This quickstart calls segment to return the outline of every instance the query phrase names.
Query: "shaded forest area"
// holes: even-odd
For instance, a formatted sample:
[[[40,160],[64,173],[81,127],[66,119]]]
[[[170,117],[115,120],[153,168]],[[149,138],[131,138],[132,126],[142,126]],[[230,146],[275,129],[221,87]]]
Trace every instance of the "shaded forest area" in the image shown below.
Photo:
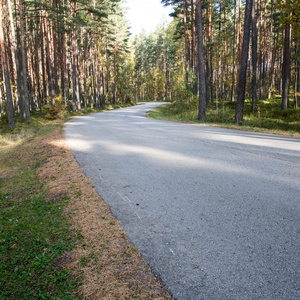
[[[158,28],[154,33],[147,36],[142,34],[135,39],[135,47],[137,90],[138,98],[146,100],[155,99],[164,99],[175,101],[185,109],[189,109],[198,104],[198,97],[201,91],[205,88],[205,105],[214,103],[217,107],[223,101],[230,101],[239,103],[239,82],[241,67],[243,66],[244,76],[244,102],[245,96],[252,101],[252,111],[258,111],[258,101],[270,99],[274,96],[282,95],[282,111],[289,108],[298,109],[299,105],[299,95],[300,82],[299,78],[300,58],[300,1],[264,0],[204,0],[200,1],[187,0],[161,0],[162,4],[173,6],[173,21],[169,26]],[[203,42],[203,50],[205,74],[201,77],[199,71],[199,35]],[[199,19],[196,12],[199,2],[202,4],[202,33],[197,30]],[[248,47],[244,52],[244,66],[242,65],[243,39],[247,28],[248,32]],[[204,79],[204,86],[198,91],[200,81]],[[238,122],[243,120],[242,115]]]
[[[30,122],[30,114],[36,111],[58,113],[64,106],[69,111],[91,108],[102,109],[108,104],[129,103],[139,100],[146,101],[162,100],[175,102],[184,109],[199,107],[199,119],[205,121],[205,109],[208,104],[220,105],[224,100],[236,103],[235,123],[243,122],[243,109],[245,98],[250,99],[252,111],[259,110],[258,101],[270,99],[277,94],[281,96],[281,107],[282,111],[299,109],[300,29],[300,1],[281,0],[162,0],[162,5],[171,5],[173,9],[173,21],[169,24],[161,24],[156,31],[147,35],[143,32],[131,40],[128,26],[120,0],[54,0],[48,1],[0,0],[1,89],[0,100],[1,117],[9,122],[10,127],[14,128],[14,118],[18,113],[26,122]]]
[[[70,110],[74,111],[93,107],[97,109],[104,108],[105,102],[117,103],[118,99],[126,99],[130,89],[127,78],[128,74],[133,74],[133,62],[130,57],[128,44],[129,36],[127,21],[124,17],[118,0],[81,0],[77,1],[61,0],[45,1],[7,0],[0,0],[0,22],[1,64],[1,71],[5,84],[1,84],[0,107],[2,116],[7,117],[11,128],[14,127],[13,117],[17,112],[28,122],[30,122],[30,114],[36,110],[57,112],[65,106]],[[126,84],[119,85],[121,80]]]

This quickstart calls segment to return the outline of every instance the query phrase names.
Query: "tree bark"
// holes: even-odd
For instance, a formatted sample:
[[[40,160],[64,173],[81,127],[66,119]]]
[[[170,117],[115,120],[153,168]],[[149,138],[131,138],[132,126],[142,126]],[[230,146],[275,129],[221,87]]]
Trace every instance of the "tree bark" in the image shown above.
[[[290,25],[288,21],[287,22],[285,26],[285,31],[284,46],[283,53],[282,74],[282,101],[281,110],[286,111],[288,107],[289,95],[290,72]]]
[[[10,79],[8,65],[7,54],[5,42],[4,37],[4,30],[3,21],[4,17],[3,12],[3,4],[2,0],[0,0],[0,41],[1,55],[2,65],[5,83],[6,99],[7,100],[6,107],[9,124],[9,128],[13,129],[15,128],[14,115],[13,104],[11,88],[10,83]]]
[[[232,59],[232,78],[231,95],[231,101],[235,101],[235,84],[236,62],[236,43],[237,45],[236,36],[236,0],[234,0],[234,30],[233,43],[233,47],[232,52],[233,50]]]
[[[78,51],[77,30],[76,25],[74,22],[73,26],[72,35],[72,73],[73,93],[73,107],[75,107],[75,105],[80,112],[81,109],[80,88],[79,84],[80,80],[78,65]],[[77,9],[76,2],[72,3],[72,8],[73,18],[75,19],[77,15]]]
[[[20,24],[20,31],[21,35],[20,38],[21,44],[22,66],[22,75],[21,77],[23,85],[23,90],[24,94],[23,97],[24,103],[23,101],[24,114],[23,116],[26,122],[30,122],[30,115],[29,100],[29,96],[27,78],[26,58],[25,47],[25,39],[24,24],[23,5],[23,1],[19,0],[19,4]]]
[[[16,42],[15,31],[13,22],[13,18],[12,13],[11,4],[10,0],[7,0],[8,11],[9,15],[10,25],[11,45],[12,60],[13,68],[13,75],[15,84],[17,84],[18,80],[17,79],[17,61],[16,63],[17,49]]]
[[[238,65],[240,66],[242,51],[242,13],[241,9],[242,5],[242,0],[239,0],[239,8],[238,25]]]
[[[117,104],[117,82],[116,73],[117,65],[116,67],[117,63],[116,61],[117,59],[117,45],[115,45],[114,52],[114,82],[113,99],[113,103],[116,104]]]
[[[185,59],[186,63],[185,67],[187,72],[190,68],[190,47],[189,34],[187,20],[187,12],[188,14],[187,7],[187,1],[185,0],[183,0],[183,5],[184,23],[184,27],[185,45]]]
[[[58,19],[57,14],[56,14],[52,22],[52,34],[53,54],[53,67],[54,91],[56,95],[58,95],[60,91],[59,89],[58,76],[58,64],[57,60],[58,56],[57,49],[57,25]],[[53,0],[53,11],[56,12],[57,8],[57,0]]]
[[[252,1],[253,0],[246,0],[245,14],[244,27],[244,32],[242,50],[239,79],[238,83],[237,98],[235,118],[235,123],[242,123],[243,119],[243,115],[245,95],[246,81],[247,65],[249,48],[251,19]]]
[[[255,7],[255,0],[252,0],[252,110],[255,111],[257,110],[257,21]]]
[[[273,77],[274,67],[276,52],[276,46],[277,45],[273,46],[273,0],[271,0],[271,22],[270,26],[271,30],[270,35],[270,51],[271,57],[270,62],[271,60],[271,66],[269,69],[269,84],[268,95],[268,99],[272,98],[271,97],[271,93],[273,85]]]
[[[207,11],[208,17],[207,39],[206,54],[206,61],[207,69],[206,67],[207,77],[207,91],[206,89],[207,104],[210,100],[212,104],[213,102],[213,93],[212,74],[213,69],[212,64],[212,45],[211,47],[212,39],[212,2],[213,1],[209,0],[208,5]]]
[[[296,67],[295,82],[295,107],[296,109],[299,107],[299,103],[300,85],[300,79],[299,75],[300,71],[300,63],[299,58],[296,63]],[[297,46],[296,53],[296,57],[300,58],[300,39],[298,36],[296,40]]]
[[[46,61],[46,71],[47,75],[48,91],[48,96],[50,96],[52,100],[51,100],[53,105],[54,103],[54,91],[52,75],[51,60],[50,47],[49,30],[47,24],[47,20],[48,19],[44,18],[43,27],[44,30],[42,31],[44,32],[46,56],[45,55]]]
[[[42,17],[41,15],[39,24],[40,26],[40,35],[41,57],[42,75],[43,90],[42,97],[44,100],[47,96],[47,92],[46,75],[45,57],[44,42],[44,37],[43,22]],[[42,101],[42,105],[43,103],[43,99]]]
[[[191,0],[191,21],[192,25],[191,27],[192,45],[191,49],[192,47],[191,56],[192,54],[191,62],[191,66],[193,71],[195,70],[196,66],[196,60],[197,62],[196,55],[197,57],[196,50],[196,36],[195,19],[195,15],[194,0]]]
[[[203,41],[203,34],[202,17],[201,0],[197,0],[196,5],[196,14],[197,26],[198,48],[198,64],[199,96],[199,106],[198,119],[204,122],[206,121],[206,89],[205,70],[204,65],[205,67],[204,59],[203,50],[204,52]]]
[[[40,23],[40,18],[39,13],[37,9],[37,7],[35,4],[36,23],[36,27],[35,30],[36,30],[35,49],[35,69],[37,88],[37,98],[38,106],[40,110],[41,113],[42,111],[42,99],[40,83],[40,75],[39,70],[40,70],[39,66],[40,62],[40,57],[39,53],[40,47],[40,39],[41,37],[39,29]]]

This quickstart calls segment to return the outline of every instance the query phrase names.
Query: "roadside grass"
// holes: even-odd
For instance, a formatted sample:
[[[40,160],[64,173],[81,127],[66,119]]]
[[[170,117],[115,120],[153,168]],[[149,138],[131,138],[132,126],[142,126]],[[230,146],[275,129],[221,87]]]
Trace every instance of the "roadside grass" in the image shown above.
[[[80,276],[76,277],[72,276],[72,271],[62,267],[62,261],[65,255],[73,250],[80,234],[75,234],[71,229],[65,211],[69,198],[66,194],[62,194],[51,200],[50,191],[46,187],[47,180],[40,181],[38,169],[43,165],[48,157],[39,147],[38,138],[58,128],[62,130],[64,122],[71,118],[96,112],[93,108],[86,112],[82,111],[67,115],[65,119],[49,120],[38,112],[31,113],[31,122],[27,123],[19,116],[15,117],[16,129],[11,130],[8,126],[6,117],[0,120],[0,247],[0,299],[68,299],[81,298],[78,290],[81,284]],[[121,106],[107,107],[113,109]]]
[[[244,119],[243,124],[238,125],[233,123],[235,114],[235,102],[227,101],[218,102],[218,108],[216,103],[212,104],[210,103],[207,107],[207,122],[204,124],[215,126],[242,130],[262,132],[294,136],[300,136],[300,109],[296,109],[290,108],[286,111],[281,111],[281,99],[278,95],[269,100],[261,100],[258,104],[258,109],[256,112],[252,112],[250,99],[246,99],[244,109]],[[150,118],[160,119],[180,122],[193,123],[204,123],[197,120],[198,114],[197,106],[194,102],[188,105],[178,102],[174,102],[156,108],[147,113]]]
[[[0,265],[0,299],[74,299],[72,293],[80,285],[80,281],[71,276],[71,271],[61,267],[59,260],[65,253],[73,249],[76,237],[69,228],[67,219],[63,212],[68,200],[64,195],[57,197],[54,202],[49,200],[49,191],[45,186],[46,182],[40,180],[37,169],[45,162],[46,156],[41,154],[37,141],[33,139],[62,125],[62,121],[50,122],[34,116],[31,124],[21,125],[17,123],[18,128],[15,132],[11,132],[7,129],[1,130],[0,165]],[[12,146],[9,150],[8,145]]]
[[[42,135],[54,129],[55,127],[60,126],[61,121],[59,118],[50,120],[48,119],[38,111],[31,113],[31,123],[26,123],[17,113],[15,116],[15,120],[16,128],[13,130],[9,128],[8,124],[8,120],[5,116],[0,119],[0,152],[6,149],[10,149],[15,146],[20,145],[24,141],[26,141],[37,134]],[[64,114],[64,120],[66,121],[75,117],[91,114],[100,111],[93,108],[87,108],[86,113],[83,108],[81,111],[73,112],[69,114]],[[117,105],[107,105],[103,111],[107,110],[111,110],[136,105],[131,102],[130,103]]]
[[[158,279],[154,276],[149,267],[127,237],[119,221],[115,219],[92,185],[90,180],[83,173],[64,140],[63,131],[64,122],[76,116],[96,112],[90,108],[87,113],[82,111],[69,115],[66,119],[48,120],[37,112],[31,115],[32,122],[28,124],[16,117],[16,130],[9,129],[6,119],[0,119],[0,299],[130,299],[135,298],[143,300],[150,299],[172,299]],[[119,105],[108,109],[120,108]]]

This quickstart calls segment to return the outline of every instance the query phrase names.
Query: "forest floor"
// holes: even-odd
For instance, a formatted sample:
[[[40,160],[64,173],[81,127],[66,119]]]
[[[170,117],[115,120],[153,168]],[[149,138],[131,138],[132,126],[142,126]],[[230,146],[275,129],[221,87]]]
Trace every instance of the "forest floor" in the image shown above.
[[[34,298],[42,294],[57,298],[72,299],[172,299],[165,289],[160,280],[155,277],[147,263],[129,240],[120,223],[112,214],[109,208],[100,197],[91,183],[90,179],[86,177],[76,161],[64,138],[63,127],[64,121],[54,121],[55,126],[31,137],[19,145],[11,147],[0,147],[0,205],[4,212],[0,218],[0,254],[3,255],[2,268],[0,272],[0,299],[12,298],[20,300],[30,296]],[[34,253],[30,255],[31,250],[37,243],[32,244],[28,241],[27,247],[24,251],[21,241],[30,229],[26,229],[18,239],[13,237],[24,228],[6,227],[15,219],[19,226],[21,219],[25,219],[29,222],[30,218],[24,216],[24,212],[20,208],[19,216],[14,218],[12,214],[22,197],[12,190],[19,190],[20,186],[15,179],[18,175],[23,172],[24,166],[37,174],[37,180],[41,185],[30,183],[34,190],[24,200],[30,206],[35,195],[40,194],[39,189],[47,191],[42,196],[44,208],[61,203],[59,207],[63,211],[63,215],[67,220],[67,225],[71,230],[71,238],[66,238],[67,233],[60,233],[60,238],[71,245],[57,255],[53,256],[54,251],[46,237],[40,236],[42,232],[30,239],[39,241],[40,245]],[[51,270],[39,262],[39,270],[42,265],[47,274],[42,275],[34,271],[33,261],[38,257],[42,257],[41,253],[49,256],[44,264],[53,266]],[[26,277],[27,283],[22,283],[22,273],[18,274],[19,264],[24,264],[16,260],[13,266],[9,265],[13,259],[12,255],[22,258],[22,262],[26,261],[26,268],[31,270]],[[63,288],[54,286],[66,280],[74,281],[68,291]],[[41,212],[45,222],[47,218],[60,219],[56,214],[48,216],[46,210]],[[69,272],[63,280],[56,276],[64,269]],[[35,287],[36,277],[45,278],[44,282]],[[51,285],[51,277],[57,277]],[[14,180],[16,185],[8,185]]]

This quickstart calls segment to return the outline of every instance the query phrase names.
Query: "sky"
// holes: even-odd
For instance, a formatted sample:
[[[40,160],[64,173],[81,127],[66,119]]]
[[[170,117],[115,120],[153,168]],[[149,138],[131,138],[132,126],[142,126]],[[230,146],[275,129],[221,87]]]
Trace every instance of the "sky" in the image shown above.
[[[147,33],[154,31],[158,25],[164,22],[170,23],[172,19],[169,15],[172,11],[171,6],[165,7],[160,3],[160,0],[127,0],[127,3],[122,6],[129,8],[126,12],[126,16],[129,21],[129,25],[131,26],[131,32],[133,36],[140,33],[144,28]]]

